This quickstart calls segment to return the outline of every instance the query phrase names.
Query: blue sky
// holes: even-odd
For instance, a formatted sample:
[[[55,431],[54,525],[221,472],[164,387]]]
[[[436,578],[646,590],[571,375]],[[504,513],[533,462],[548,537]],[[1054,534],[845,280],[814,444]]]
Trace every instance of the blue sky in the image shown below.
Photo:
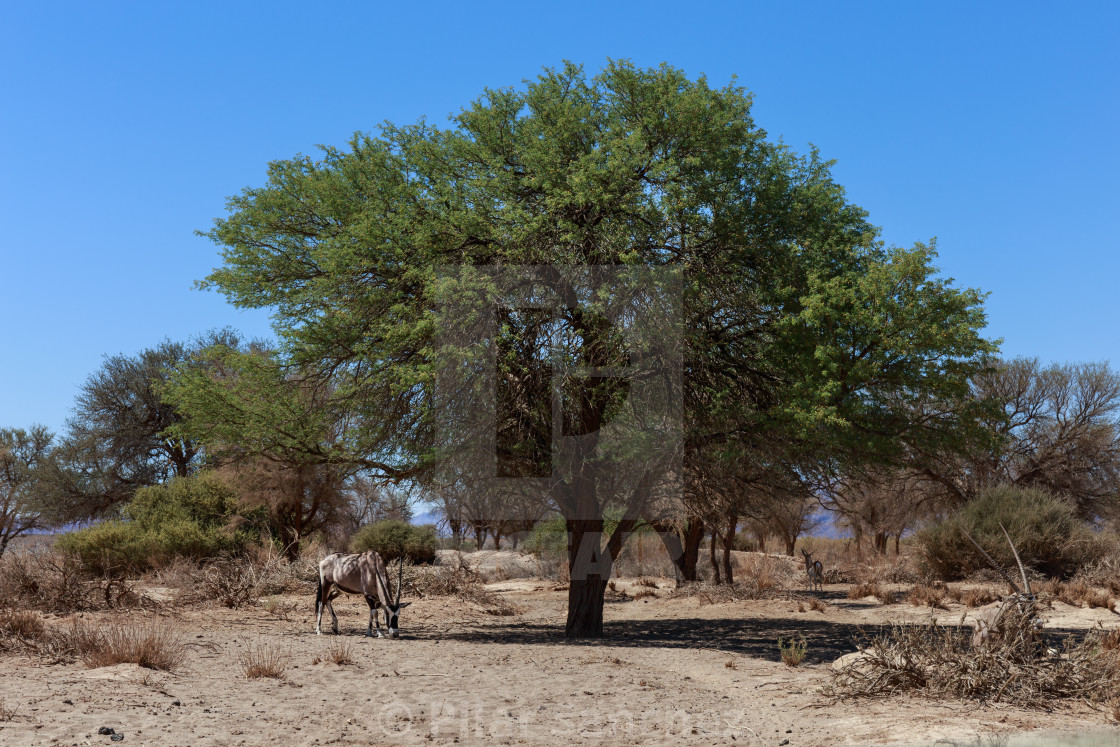
[[[256,337],[269,334],[267,314],[236,311],[215,294],[191,289],[219,260],[217,247],[192,234],[223,213],[225,197],[264,180],[266,162],[345,143],[353,132],[424,117],[439,124],[487,88],[512,85],[568,58],[594,72],[611,56],[651,67],[664,61],[720,86],[734,76],[755,95],[755,122],[800,151],[812,143],[838,162],[833,173],[893,244],[938,238],[943,274],[988,292],[989,336],[1004,338],[1003,353],[1061,361],[1120,360],[1120,304],[1113,292],[1120,275],[1120,43],[1120,4],[951,3],[600,3],[251,4],[147,3],[6,4],[0,80],[0,319],[0,426],[63,426],[79,387],[108,354],[126,353],[228,324]]]

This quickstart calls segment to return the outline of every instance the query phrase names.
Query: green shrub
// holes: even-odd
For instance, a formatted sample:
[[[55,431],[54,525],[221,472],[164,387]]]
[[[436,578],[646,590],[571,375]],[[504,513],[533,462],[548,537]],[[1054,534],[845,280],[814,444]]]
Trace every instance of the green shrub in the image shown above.
[[[200,559],[242,552],[259,537],[261,529],[266,525],[267,516],[262,509],[242,510],[235,491],[214,474],[205,473],[194,477],[176,478],[164,485],[142,488],[121,511],[122,519],[105,521],[83,529],[61,535],[56,540],[57,549],[80,559],[94,573],[122,573],[160,566],[176,557]]]
[[[386,520],[362,527],[351,539],[350,550],[356,553],[372,550],[378,552],[387,564],[403,556],[415,563],[431,563],[435,560],[438,543],[435,525],[415,526],[403,521],[395,520]]]
[[[552,554],[566,554],[568,541],[566,520],[562,517],[557,516],[542,520],[535,525],[523,543],[524,547],[530,551],[539,555]]]
[[[917,534],[920,557],[929,571],[944,580],[961,579],[978,570],[991,567],[965,536],[965,530],[1004,568],[1018,575],[1014,557],[999,525],[1006,527],[1025,565],[1051,577],[1069,577],[1080,567],[1097,559],[1102,551],[1102,543],[1090,528],[1076,516],[1068,504],[1040,490],[1003,486],[988,490],[944,520],[926,527]]]

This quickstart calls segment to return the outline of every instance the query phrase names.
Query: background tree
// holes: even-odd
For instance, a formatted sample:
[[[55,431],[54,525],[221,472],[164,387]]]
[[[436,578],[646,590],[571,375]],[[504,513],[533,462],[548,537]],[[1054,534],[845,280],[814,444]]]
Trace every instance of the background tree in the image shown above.
[[[482,287],[471,267],[554,267],[549,293],[562,297],[546,324],[528,314],[508,314],[509,343],[499,371],[509,385],[499,431],[510,464],[525,464],[535,478],[556,426],[571,458],[553,458],[545,497],[567,520],[571,576],[566,633],[573,637],[602,635],[603,592],[613,559],[662,484],[681,477],[664,464],[617,479],[595,466],[626,451],[626,439],[609,443],[601,439],[603,423],[631,427],[630,451],[640,450],[640,415],[625,384],[590,372],[634,364],[640,351],[605,320],[628,303],[664,300],[667,287],[648,283],[644,300],[634,289],[596,281],[606,267],[673,269],[681,280],[681,333],[666,314],[662,338],[683,340],[684,393],[662,389],[663,400],[684,403],[683,451],[726,446],[749,456],[770,443],[840,458],[898,459],[906,439],[926,442],[939,433],[949,440],[958,424],[950,420],[916,426],[908,416],[914,402],[958,397],[993,346],[977,335],[984,323],[980,295],[936,276],[930,248],[884,249],[862,210],[850,204],[815,152],[803,158],[768,140],[750,117],[750,97],[735,85],[717,91],[667,66],[648,70],[614,62],[591,80],[575,65],[547,71],[520,90],[489,91],[457,116],[452,129],[384,126],[378,136],[356,136],[347,150],[328,148],[319,162],[303,157],[271,163],[267,185],[235,196],[209,236],[223,247],[224,263],[202,285],[219,289],[240,307],[271,307],[290,363],[312,368],[332,382],[331,407],[347,413],[354,430],[344,443],[350,459],[392,481],[418,476],[440,464],[437,421],[449,414],[436,395],[436,372],[472,359],[470,346],[447,344],[440,325],[469,322],[440,314],[451,308],[516,308]],[[558,397],[538,398],[545,364],[579,367],[583,374],[564,379]],[[559,268],[585,268],[592,279],[585,288],[566,287]],[[603,534],[608,507],[622,517],[608,538]],[[588,555],[597,557],[594,573],[578,566]],[[559,401],[550,416],[539,404]]]
[[[44,477],[51,455],[53,436],[44,426],[36,425],[29,430],[10,428],[0,429],[0,557],[4,554],[11,540],[23,534],[48,527],[57,522],[44,489]]]
[[[344,443],[350,431],[330,404],[332,388],[315,375],[303,375],[296,369],[280,365],[274,353],[261,349],[244,352],[222,344],[199,350],[171,374],[163,390],[164,397],[186,416],[171,431],[177,436],[205,446],[209,463],[219,467],[238,486],[246,500],[266,506],[275,535],[281,540],[289,557],[298,557],[303,540],[343,518],[347,484],[360,467],[345,458]]]
[[[57,448],[51,484],[55,502],[76,519],[92,516],[129,499],[138,488],[166,482],[172,476],[186,477],[197,467],[201,449],[196,441],[172,430],[184,420],[177,407],[163,400],[160,393],[172,370],[188,361],[196,350],[215,345],[237,348],[243,343],[237,334],[229,329],[208,333],[190,344],[168,341],[134,355],[107,356],[102,367],[85,381],[77,398],[73,415],[67,422],[68,431]]]

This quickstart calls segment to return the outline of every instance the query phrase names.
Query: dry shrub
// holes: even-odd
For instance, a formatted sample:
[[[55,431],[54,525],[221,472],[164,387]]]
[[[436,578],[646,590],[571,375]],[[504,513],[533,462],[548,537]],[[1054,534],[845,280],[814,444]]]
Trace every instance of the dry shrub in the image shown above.
[[[906,601],[913,606],[925,606],[937,609],[947,609],[945,602],[946,595],[944,589],[928,585],[917,585],[910,590],[906,597]]]
[[[75,621],[69,634],[71,643],[87,667],[94,668],[126,663],[132,663],[146,668],[170,671],[181,665],[186,656],[185,643],[181,634],[165,622],[136,625],[124,623],[113,623],[99,627],[86,623]]]
[[[327,646],[327,650],[323,659],[334,663],[340,666],[354,664],[354,660],[352,647],[349,641],[336,639],[329,642]]]
[[[691,582],[683,584],[672,592],[674,596],[685,598],[697,598],[701,605],[756,600],[763,598],[772,598],[779,597],[782,593],[777,589],[761,589],[749,579],[730,584],[713,585],[707,582]]]
[[[9,605],[49,612],[63,613],[91,611],[102,609],[157,608],[158,604],[150,598],[137,592],[133,586],[122,578],[107,575],[95,576],[75,557],[44,547],[31,551],[5,553],[0,560],[0,599],[5,599]]]
[[[827,605],[818,598],[816,597],[811,597],[809,600],[809,608],[814,611],[823,612],[827,610]]]
[[[646,577],[642,577],[636,580],[637,585],[654,589],[660,588],[656,580]]]
[[[733,659],[725,662],[725,668],[736,670],[738,669],[737,662]]]
[[[780,559],[768,555],[757,553],[753,553],[746,556],[741,565],[737,578],[737,583],[746,586],[754,596],[753,598],[759,598],[771,592],[790,587],[792,582],[791,573],[800,571],[803,576],[803,567],[793,572],[789,563]]]
[[[1100,634],[1100,645],[1104,651],[1112,651],[1120,649],[1120,628],[1111,628],[1113,629],[1103,630]]]
[[[971,645],[972,629],[966,626],[914,625],[892,624],[889,630],[871,639],[857,658],[836,672],[825,692],[834,698],[884,696],[913,691],[925,696],[989,702],[1006,702],[1030,708],[1051,709],[1054,698],[1085,699],[1104,703],[1120,697],[1120,651],[1104,649],[1101,632],[1094,631],[1078,644],[1067,638],[1062,655],[1051,655],[1038,632],[1036,609],[1011,607],[1001,617],[1003,634],[976,648]]]
[[[478,573],[467,566],[460,556],[458,566],[419,566],[405,565],[403,582],[410,595],[423,596],[450,596],[477,605],[486,614],[498,616],[511,616],[519,614],[524,610],[511,603],[501,595],[486,589]]]
[[[997,592],[992,589],[985,587],[980,587],[964,590],[960,596],[961,602],[968,608],[975,608],[987,605],[998,600],[1000,596]]]
[[[656,592],[651,589],[641,589],[634,593],[633,598],[635,600],[639,600],[647,598],[659,598],[659,596]]]
[[[0,610],[0,637],[20,639],[22,641],[33,641],[42,638],[46,633],[46,629],[42,620],[37,613],[25,610]]]
[[[882,591],[878,583],[872,582],[864,582],[849,587],[847,594],[848,600],[857,600],[869,597],[877,597]]]
[[[272,644],[266,644],[259,641],[255,644],[246,644],[245,649],[238,654],[238,660],[244,674],[248,678],[274,678],[279,679],[283,677],[290,659],[289,653]]]

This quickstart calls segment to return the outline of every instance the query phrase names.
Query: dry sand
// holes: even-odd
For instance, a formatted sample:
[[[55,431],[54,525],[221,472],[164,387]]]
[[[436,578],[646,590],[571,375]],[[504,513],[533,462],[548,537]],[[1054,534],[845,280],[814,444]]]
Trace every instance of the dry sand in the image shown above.
[[[282,610],[270,615],[262,605],[240,610],[213,608],[127,614],[136,621],[156,620],[181,631],[189,651],[185,664],[172,674],[125,665],[92,670],[79,664],[49,665],[11,654],[0,658],[0,700],[16,717],[0,724],[0,745],[111,744],[97,729],[108,726],[125,735],[123,744],[184,745],[459,744],[724,744],[747,745],[918,744],[1006,744],[1001,735],[1098,733],[1101,744],[1120,744],[1120,731],[1105,713],[1082,704],[1064,705],[1051,713],[908,698],[825,703],[819,693],[834,658],[851,651],[860,626],[871,629],[889,619],[924,619],[929,610],[846,598],[847,586],[827,586],[818,595],[829,604],[825,612],[797,611],[797,601],[777,600],[708,604],[697,598],[673,597],[668,579],[653,599],[608,595],[604,641],[568,643],[562,637],[567,592],[550,581],[508,580],[488,585],[524,611],[519,615],[498,618],[448,598],[418,599],[402,615],[402,640],[365,638],[366,604],[355,598],[337,600],[342,636],[313,634],[313,592],[280,598]],[[246,679],[238,662],[239,652],[259,645],[280,647],[290,663],[283,679]],[[1047,615],[1050,627],[1084,630],[1099,621],[1116,626],[1120,618],[1109,611],[1078,609],[1060,603]],[[776,640],[802,633],[808,642],[808,660],[795,669],[781,664]],[[335,641],[350,643],[355,663],[341,666],[323,661]],[[937,612],[941,620],[959,620],[963,607]],[[642,587],[620,580],[617,589],[638,592]],[[47,616],[48,625],[67,625],[65,617]],[[116,619],[107,614],[86,614],[85,619]]]

